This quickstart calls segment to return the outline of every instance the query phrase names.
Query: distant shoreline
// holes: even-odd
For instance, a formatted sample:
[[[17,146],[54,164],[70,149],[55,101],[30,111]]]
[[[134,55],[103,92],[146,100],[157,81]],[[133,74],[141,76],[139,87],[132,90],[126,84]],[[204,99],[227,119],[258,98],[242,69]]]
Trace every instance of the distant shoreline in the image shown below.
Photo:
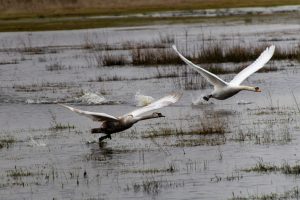
[[[55,16],[47,15],[38,17],[33,14],[30,16],[23,16],[18,14],[14,17],[10,14],[5,17],[5,14],[0,14],[0,32],[34,31],[68,30],[96,28],[141,26],[163,24],[186,23],[199,23],[203,22],[207,23],[216,21],[217,20],[253,20],[250,18],[256,18],[260,16],[267,18],[274,15],[279,16],[277,17],[291,15],[295,18],[300,19],[300,4],[298,5],[286,5],[280,6],[258,7],[221,8],[214,8],[194,10],[186,10],[164,11],[133,13],[102,15],[90,15],[87,13],[80,15],[69,16],[67,11],[65,16]]]

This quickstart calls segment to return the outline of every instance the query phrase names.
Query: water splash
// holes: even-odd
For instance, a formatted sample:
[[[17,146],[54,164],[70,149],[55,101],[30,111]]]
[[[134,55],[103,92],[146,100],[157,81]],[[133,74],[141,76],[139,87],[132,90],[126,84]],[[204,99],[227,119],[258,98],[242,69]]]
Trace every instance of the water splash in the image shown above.
[[[34,99],[36,100],[32,99],[27,99],[26,98],[25,103],[30,104],[48,104],[57,103],[57,101],[53,101],[44,99]]]
[[[102,95],[90,92],[85,92],[81,97],[77,98],[76,97],[76,101],[78,101],[80,103],[89,104],[87,105],[96,104],[103,104],[107,102],[105,98],[105,97],[102,96]]]
[[[202,105],[212,104],[214,103],[210,101],[206,101],[202,98],[205,96],[201,95],[196,95],[198,96],[191,95],[192,100],[192,104],[193,106]]]
[[[44,147],[48,145],[43,141],[42,140],[38,141],[33,139],[33,137],[31,137],[30,140],[30,146]]]
[[[144,95],[139,92],[141,91],[137,91],[135,95],[135,102],[136,106],[141,107],[148,105],[154,101],[155,99],[153,97]]]

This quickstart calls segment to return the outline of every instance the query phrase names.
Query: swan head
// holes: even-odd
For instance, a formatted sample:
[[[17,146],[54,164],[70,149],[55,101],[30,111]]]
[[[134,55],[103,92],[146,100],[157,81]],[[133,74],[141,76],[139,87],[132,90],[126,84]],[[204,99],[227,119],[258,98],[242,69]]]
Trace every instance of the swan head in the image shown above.
[[[163,113],[155,112],[151,115],[156,118],[165,117],[164,115],[161,114]]]
[[[260,88],[258,87],[253,88],[255,89],[255,92],[261,92]]]

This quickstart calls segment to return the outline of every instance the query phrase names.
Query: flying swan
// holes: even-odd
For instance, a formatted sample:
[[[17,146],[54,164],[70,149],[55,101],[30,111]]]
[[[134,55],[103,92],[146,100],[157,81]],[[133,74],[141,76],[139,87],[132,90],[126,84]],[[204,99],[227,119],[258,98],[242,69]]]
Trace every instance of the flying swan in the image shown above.
[[[141,116],[143,114],[147,112],[155,110],[169,105],[177,102],[181,98],[182,94],[180,93],[173,93],[166,96],[144,107],[135,110],[131,112],[121,116],[117,117],[112,116],[105,113],[101,113],[95,112],[85,111],[68,106],[66,105],[58,104],[72,111],[84,116],[91,118],[93,121],[97,121],[101,123],[101,126],[98,128],[93,128],[90,133],[103,133],[106,135],[99,138],[99,142],[107,138],[111,138],[111,134],[123,131],[131,127],[139,121],[144,120],[155,118],[165,117],[161,113],[157,112],[153,112],[152,114]]]
[[[213,85],[214,89],[212,93],[202,98],[207,101],[211,98],[214,98],[219,100],[223,100],[228,98],[236,94],[242,90],[246,90],[256,92],[262,92],[258,87],[254,87],[250,86],[240,85],[242,82],[252,74],[260,69],[270,60],[273,55],[275,50],[275,46],[273,45],[267,48],[261,54],[253,63],[244,69],[240,72],[229,82],[223,80],[214,74],[204,69],[199,66],[194,64],[183,56],[181,53],[179,53],[175,45],[172,45],[172,47],[184,62],[191,67],[197,71],[203,76],[207,79],[207,81]]]

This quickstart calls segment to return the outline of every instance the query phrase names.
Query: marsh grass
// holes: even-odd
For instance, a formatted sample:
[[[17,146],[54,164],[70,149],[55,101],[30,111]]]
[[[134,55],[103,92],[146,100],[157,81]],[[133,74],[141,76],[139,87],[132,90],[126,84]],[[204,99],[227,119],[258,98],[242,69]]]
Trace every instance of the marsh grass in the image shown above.
[[[8,136],[1,136],[0,139],[0,149],[4,148],[8,148],[13,145],[16,141],[16,139],[14,137],[10,136],[6,135]]]
[[[75,129],[75,126],[74,125],[70,125],[68,122],[68,124],[64,124],[57,122],[56,116],[50,109],[49,112],[51,116],[51,123],[50,121],[51,128],[50,126],[49,130],[54,131],[56,131],[68,129],[70,130],[71,129]]]
[[[300,166],[299,164],[291,165],[289,163],[285,162],[280,166],[277,166],[273,164],[263,162],[263,160],[259,160],[257,164],[253,167],[242,169],[242,171],[247,172],[267,173],[276,172],[281,172],[282,174],[289,175],[296,175],[296,176],[300,175]]]
[[[237,172],[238,173],[233,173],[230,175],[223,177],[216,175],[210,179],[212,181],[210,182],[214,182],[216,183],[222,181],[236,181],[234,180],[238,181],[243,178],[243,174],[242,176],[241,174]]]
[[[102,65],[105,66],[119,66],[128,65],[129,63],[129,62],[124,55],[116,55],[109,53],[107,53],[103,55],[101,59],[102,61]]]
[[[154,140],[158,139],[161,141],[165,141],[164,145],[176,147],[185,147],[205,145],[213,146],[218,145],[225,144],[226,140],[225,133],[228,131],[227,120],[219,116],[210,116],[210,118],[204,119],[200,117],[197,121],[198,123],[188,126],[189,128],[178,127],[174,126],[172,128],[166,127],[156,128],[146,132],[141,136],[150,140],[156,142],[159,147],[159,143]]]
[[[70,123],[66,124],[57,123],[53,125],[48,129],[54,131],[67,129],[71,130],[69,129],[75,129],[75,126],[73,125],[68,124]]]
[[[0,61],[0,65],[4,65],[17,64],[19,63],[17,59],[9,61]]]
[[[186,139],[179,139],[174,143],[176,144],[172,144],[169,146],[178,147],[186,147],[203,146],[215,146],[224,145],[226,142],[226,137],[223,135],[219,135],[217,136],[205,136],[196,138]]]
[[[148,195],[152,196],[156,196],[164,189],[176,188],[180,187],[184,187],[184,182],[178,182],[163,180],[156,180],[153,178],[148,178],[138,183],[133,183],[131,186],[129,185],[123,190],[128,191],[132,190],[136,193],[142,192]]]
[[[232,197],[227,200],[274,200],[291,199],[299,199],[300,195],[299,192],[299,186],[295,187],[290,190],[283,192],[282,194],[278,193],[262,194],[250,195],[246,197],[243,197],[238,195],[236,196],[233,192],[233,197]]]
[[[47,71],[58,71],[66,69],[66,66],[59,62],[55,62],[53,63],[45,66],[45,67]]]
[[[7,172],[7,176],[14,178],[12,179],[17,179],[28,176],[32,176],[34,174],[26,169],[20,168],[18,168],[15,166],[16,167],[12,170],[8,170]]]
[[[45,52],[45,48],[39,47],[34,47],[32,39],[31,34],[28,34],[24,37],[20,37],[18,38],[19,42],[19,48],[16,50],[19,52],[29,54],[44,54]]]
[[[26,85],[16,84],[11,87],[17,92],[37,92],[47,90],[52,90],[54,91],[58,89],[65,89],[69,87],[67,84],[68,83],[57,83],[44,82],[40,83],[35,83],[28,85]]]
[[[167,34],[160,33],[158,37],[153,39],[149,41],[125,41],[120,43],[114,44],[109,44],[108,42],[100,43],[96,42],[99,40],[97,35],[92,36],[88,34],[87,33],[84,37],[84,42],[81,48],[88,49],[95,51],[112,51],[123,50],[144,49],[155,49],[168,48],[175,42],[175,38],[173,34],[165,33]]]
[[[199,64],[207,70],[215,74],[225,74],[238,73],[254,61],[265,49],[268,45],[258,45],[258,47],[234,45],[230,47],[226,47],[230,44],[216,45],[212,42],[211,46],[205,47],[199,47],[197,46],[191,54],[193,56],[187,55],[185,56],[193,62]],[[172,48],[145,48],[135,47],[131,50],[129,50],[129,55],[125,56],[120,54],[113,54],[110,52],[101,52],[93,51],[95,61],[96,59],[97,66],[129,65],[138,66],[168,65],[176,65],[183,64],[183,62]],[[272,58],[274,60],[279,59],[295,59],[299,57],[300,51],[289,50],[289,56],[284,56],[288,50],[281,52],[280,48],[276,49],[277,56]],[[257,72],[264,73],[281,70],[276,66],[268,64]],[[228,67],[223,67],[215,63],[240,63],[242,62],[250,62],[240,66]],[[219,49],[213,51],[210,49]]]
[[[167,168],[156,168],[140,169],[135,169],[125,170],[122,172],[127,173],[135,173],[148,174],[165,173],[173,173],[177,171],[177,169],[176,169],[174,164],[172,163],[171,162]]]
[[[177,74],[181,74],[175,79],[173,79],[174,84],[176,88],[178,88],[186,90],[196,90],[208,88],[210,85],[203,76],[199,73],[191,69],[186,67],[182,68],[181,66],[176,66],[178,67],[176,68],[181,70],[177,70]]]
[[[180,63],[181,60],[180,59],[175,53],[172,49],[141,49],[137,48],[137,49],[132,50],[131,54],[132,60],[132,65],[167,65]]]
[[[210,63],[231,63],[252,62],[270,45],[264,44],[259,44],[256,46],[252,46],[250,45],[246,46],[239,44],[229,44],[225,42],[220,43],[216,42],[211,42],[203,46],[196,46],[193,50],[190,55],[185,55],[185,57],[195,63],[202,64],[207,64],[202,67],[215,74],[221,74],[236,73],[240,71],[247,66],[236,67],[232,68],[224,68],[212,65]],[[153,65],[157,64],[162,65],[178,64],[183,63],[177,54],[173,50],[168,48],[162,49],[145,49],[137,48],[131,51],[132,65]],[[279,47],[276,49],[272,60],[284,60],[286,59],[299,60],[300,54],[300,45],[296,48],[289,48],[283,49]],[[263,68],[258,72],[268,72],[280,70],[277,67],[273,66],[272,67],[268,66]]]
[[[194,62],[199,63],[220,63],[227,62],[238,63],[242,62],[253,61],[270,45],[266,43],[260,43],[256,45],[249,45],[224,42],[219,42],[213,39],[207,44],[203,43],[202,47],[196,47],[191,58]],[[299,60],[300,52],[300,47],[299,44],[296,48],[292,47],[288,48],[288,47],[284,48],[277,46],[276,47],[272,60],[284,60],[288,59],[295,60]],[[205,40],[205,38],[202,39]]]
[[[112,51],[100,51],[97,50],[93,51],[91,55],[92,55],[91,58],[87,58],[88,65],[91,66],[95,64],[96,67],[101,67],[118,66],[122,66],[129,65],[130,63],[126,56],[122,54],[113,53]]]
[[[254,144],[262,145],[269,144],[278,144],[283,145],[287,144],[292,141],[292,136],[291,132],[290,127],[286,125],[286,124],[282,126],[282,125],[278,126],[278,120],[274,119],[276,120],[272,121],[264,122],[261,126],[260,124],[256,124],[252,127],[248,127],[240,128],[235,131],[230,139],[230,140],[238,142],[254,142]],[[288,123],[289,119],[287,122]]]
[[[193,128],[187,130],[182,127],[176,128],[164,128],[154,129],[141,137],[145,138],[149,138],[166,137],[174,136],[178,137],[187,136],[195,136],[216,135],[224,135],[228,129],[227,122],[225,119],[217,115],[215,115],[210,118],[199,118],[198,123],[192,127]]]
[[[107,77],[99,76],[95,79],[90,79],[89,82],[101,82],[118,81],[139,81],[144,80],[157,79],[168,78],[172,78],[181,76],[175,73],[169,73],[163,74],[165,73],[158,72],[156,75],[147,77],[136,77],[128,78],[116,75],[110,76],[112,77]]]

